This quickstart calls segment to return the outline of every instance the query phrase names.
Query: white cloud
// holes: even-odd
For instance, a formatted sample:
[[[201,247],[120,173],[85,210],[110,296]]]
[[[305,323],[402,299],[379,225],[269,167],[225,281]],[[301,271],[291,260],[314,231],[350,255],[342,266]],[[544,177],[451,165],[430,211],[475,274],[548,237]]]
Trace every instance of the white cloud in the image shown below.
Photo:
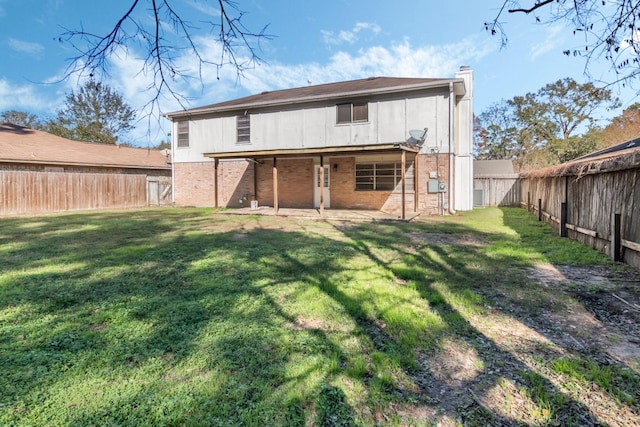
[[[348,31],[341,31],[336,34],[334,32],[326,30],[320,30],[325,43],[331,45],[339,45],[344,43],[353,44],[357,41],[360,33],[367,30],[373,33],[374,35],[379,33],[382,29],[377,24],[360,22],[355,24],[354,28]]]
[[[186,3],[193,8],[198,11],[204,14],[215,17],[220,16],[220,9],[216,7],[212,6],[207,3],[196,1],[190,0],[186,2]]]
[[[37,86],[31,85],[17,85],[5,79],[0,79],[0,111],[12,110],[40,111],[46,111],[46,106],[51,104],[47,100],[43,99],[37,90]]]
[[[456,43],[440,46],[432,46],[414,47],[406,40],[388,47],[374,46],[352,53],[341,51],[333,55],[326,64],[315,63],[290,65],[278,64],[268,64],[255,70],[239,83],[250,93],[259,93],[263,91],[304,86],[310,81],[314,84],[318,84],[377,76],[402,77],[450,77],[459,69],[460,65],[471,65],[496,49],[473,38],[468,38]]]
[[[531,61],[535,61],[538,57],[546,53],[556,49],[563,43],[563,37],[561,37],[562,33],[567,29],[559,24],[555,25],[549,26],[545,34],[544,40],[538,43],[532,45],[529,55]]]
[[[10,48],[16,51],[33,55],[38,55],[44,51],[44,47],[38,43],[25,41],[12,38],[9,38],[7,42]]]

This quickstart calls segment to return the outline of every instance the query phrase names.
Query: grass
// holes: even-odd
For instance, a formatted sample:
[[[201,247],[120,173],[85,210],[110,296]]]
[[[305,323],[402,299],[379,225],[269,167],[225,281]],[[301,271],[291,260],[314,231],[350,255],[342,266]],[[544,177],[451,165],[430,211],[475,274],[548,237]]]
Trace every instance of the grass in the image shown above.
[[[115,425],[121,426],[194,425],[409,425],[419,418],[439,411],[440,400],[430,387],[438,381],[424,361],[449,338],[481,342],[482,335],[469,321],[470,316],[486,312],[488,303],[477,290],[492,283],[507,291],[521,288],[522,269],[537,262],[579,264],[609,264],[601,254],[558,237],[524,211],[487,209],[456,217],[427,219],[417,223],[376,223],[350,224],[275,218],[214,215],[207,209],[156,209],[140,211],[71,214],[0,220],[0,425]],[[625,405],[638,405],[617,391],[617,380],[638,377],[625,371],[609,371],[610,380],[603,385],[586,360],[556,362],[555,370],[578,381],[598,383]],[[551,393],[549,381],[529,370],[527,392],[539,410],[538,422],[544,423],[561,411],[568,397]],[[473,236],[487,243],[479,246],[431,242],[432,236]],[[484,372],[493,362],[486,349],[478,344],[475,369]],[[486,425],[487,417],[466,422]]]

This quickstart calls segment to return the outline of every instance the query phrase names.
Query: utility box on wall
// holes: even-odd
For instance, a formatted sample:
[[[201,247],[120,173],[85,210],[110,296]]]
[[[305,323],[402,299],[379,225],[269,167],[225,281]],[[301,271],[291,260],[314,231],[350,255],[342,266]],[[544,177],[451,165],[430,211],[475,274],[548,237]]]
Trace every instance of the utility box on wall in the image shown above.
[[[447,192],[448,188],[447,182],[430,179],[428,182],[428,192],[430,193]]]

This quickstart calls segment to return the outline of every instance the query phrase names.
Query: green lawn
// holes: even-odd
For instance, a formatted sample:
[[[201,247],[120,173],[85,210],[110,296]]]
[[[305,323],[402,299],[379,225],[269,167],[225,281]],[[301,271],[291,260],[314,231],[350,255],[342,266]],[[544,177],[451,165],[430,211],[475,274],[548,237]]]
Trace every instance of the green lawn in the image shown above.
[[[501,286],[505,292],[521,286],[524,268],[537,262],[610,265],[605,257],[592,250],[558,237],[523,209],[486,209],[455,217],[426,219],[413,223],[351,223],[226,215],[200,209],[155,209],[139,211],[73,214],[0,220],[0,425],[48,426],[275,425],[422,425],[446,418],[468,425],[488,425],[495,419],[510,420],[482,405],[481,385],[488,381],[493,386],[514,378],[491,371],[493,353],[502,352],[469,320],[495,309],[481,292],[482,287]],[[539,411],[535,424],[567,419],[571,394],[552,386],[545,372],[558,364],[559,355],[538,371],[504,351],[500,356],[514,371]],[[451,386],[470,397],[467,408],[444,400],[436,367],[425,362],[452,342],[461,342],[476,358],[476,378]],[[637,374],[614,370],[613,377],[625,375],[630,388],[639,384]],[[631,399],[622,403],[637,414],[638,403],[631,390]],[[556,370],[577,370],[581,359]]]

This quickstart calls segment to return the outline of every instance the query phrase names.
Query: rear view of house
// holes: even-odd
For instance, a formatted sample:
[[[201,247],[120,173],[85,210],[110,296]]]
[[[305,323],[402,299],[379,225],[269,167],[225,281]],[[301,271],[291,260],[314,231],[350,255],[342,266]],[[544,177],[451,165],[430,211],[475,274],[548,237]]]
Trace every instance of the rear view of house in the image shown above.
[[[174,200],[177,205],[228,207],[250,206],[250,202],[278,208],[383,210],[404,215],[408,212],[435,214],[473,209],[472,141],[473,95],[473,72],[467,67],[462,67],[454,78],[399,78],[379,77],[268,92],[207,106],[166,114],[173,123],[172,134]]]

